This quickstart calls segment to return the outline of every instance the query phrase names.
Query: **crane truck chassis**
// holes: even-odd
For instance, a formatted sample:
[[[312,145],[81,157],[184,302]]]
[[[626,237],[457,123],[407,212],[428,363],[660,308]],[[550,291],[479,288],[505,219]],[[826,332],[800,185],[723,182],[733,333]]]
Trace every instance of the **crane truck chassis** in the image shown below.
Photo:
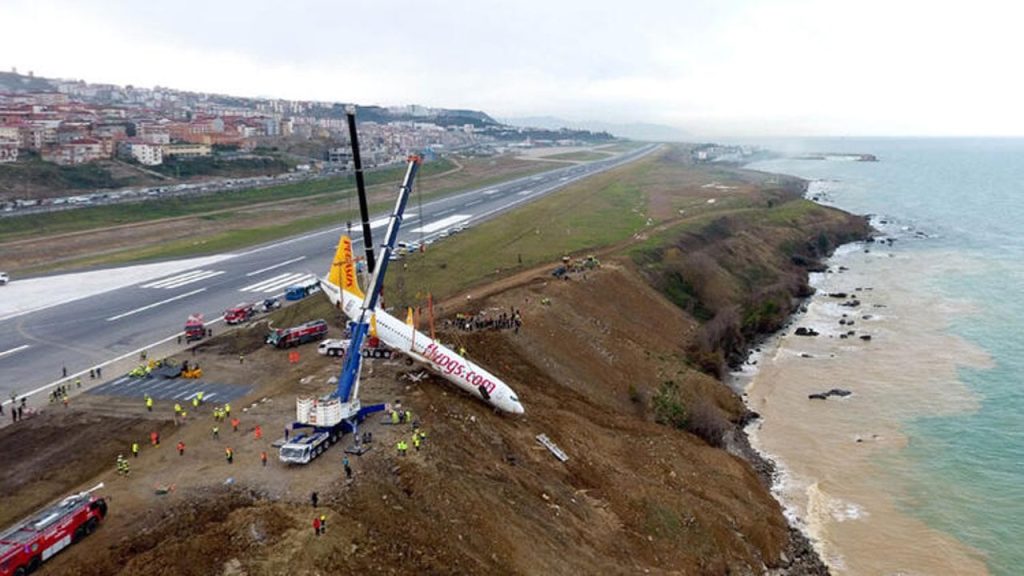
[[[91,494],[105,486],[101,483],[92,489],[71,495],[39,511],[28,518],[0,533],[0,576],[24,576],[36,570],[44,562],[68,546],[77,542],[94,531],[107,513],[107,504],[104,498]]]
[[[307,464],[323,453],[347,433],[355,432],[355,426],[348,420],[343,420],[332,426],[326,427],[309,424],[297,423],[293,424],[293,429],[305,430],[291,437],[290,441],[282,445],[279,452],[280,461],[290,464]],[[356,423],[361,423],[368,415],[385,410],[385,404],[375,404],[359,408],[354,419]]]

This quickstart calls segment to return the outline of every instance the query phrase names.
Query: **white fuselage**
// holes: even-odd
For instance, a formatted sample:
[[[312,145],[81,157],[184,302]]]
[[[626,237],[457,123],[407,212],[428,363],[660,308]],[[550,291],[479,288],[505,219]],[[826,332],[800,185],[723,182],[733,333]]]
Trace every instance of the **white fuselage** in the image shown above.
[[[407,354],[414,359],[427,365],[431,370],[464,390],[501,410],[512,413],[524,413],[524,408],[510,387],[488,371],[459,355],[438,341],[434,341],[418,330],[386,312],[378,306],[374,312],[376,336],[389,347]],[[347,316],[355,322],[359,317],[363,300],[326,280],[321,279],[321,288],[333,305],[340,306]]]

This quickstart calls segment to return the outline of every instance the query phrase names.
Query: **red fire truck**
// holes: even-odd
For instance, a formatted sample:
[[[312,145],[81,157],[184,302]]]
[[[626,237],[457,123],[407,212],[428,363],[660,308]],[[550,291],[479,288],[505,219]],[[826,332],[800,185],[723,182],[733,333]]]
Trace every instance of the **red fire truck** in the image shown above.
[[[71,495],[0,533],[0,576],[23,576],[35,570],[44,562],[69,545],[77,542],[95,530],[108,511],[106,501],[101,497],[94,496],[93,492],[103,488],[102,483],[92,489]]]
[[[319,319],[296,326],[284,329],[280,329],[272,330],[267,337],[266,342],[278,348],[285,348],[299,345],[321,339],[327,334],[328,328],[326,321]]]
[[[255,305],[250,303],[240,303],[234,307],[227,309],[224,314],[225,323],[230,325],[239,324],[247,321],[256,315]]]
[[[186,342],[190,342],[203,339],[206,334],[203,315],[199,313],[195,313],[190,315],[186,321],[184,328],[184,333]]]

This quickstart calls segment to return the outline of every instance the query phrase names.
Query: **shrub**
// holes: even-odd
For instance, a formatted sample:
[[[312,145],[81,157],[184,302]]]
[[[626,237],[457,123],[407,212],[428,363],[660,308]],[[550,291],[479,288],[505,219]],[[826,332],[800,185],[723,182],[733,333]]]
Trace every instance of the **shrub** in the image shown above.
[[[690,409],[685,429],[689,432],[701,438],[710,445],[720,448],[724,446],[725,434],[732,426],[717,406],[705,399],[699,399]]]
[[[653,398],[653,404],[656,422],[663,424],[672,426],[678,429],[685,429],[687,422],[687,413],[680,397],[678,386],[674,381],[669,380],[662,383],[657,392]]]

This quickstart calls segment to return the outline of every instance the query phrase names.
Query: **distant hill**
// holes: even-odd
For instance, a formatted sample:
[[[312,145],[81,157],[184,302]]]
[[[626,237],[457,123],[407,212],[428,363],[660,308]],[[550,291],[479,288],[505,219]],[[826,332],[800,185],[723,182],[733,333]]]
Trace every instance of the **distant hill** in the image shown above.
[[[30,76],[9,72],[0,72],[0,92],[28,92],[51,91],[55,89],[53,85],[49,79]]]
[[[530,127],[549,129],[568,128],[580,130],[588,130],[596,132],[607,132],[619,137],[637,140],[658,141],[693,141],[693,136],[685,131],[671,126],[648,123],[613,123],[598,121],[573,121],[550,116],[506,118],[502,122],[515,126]]]

